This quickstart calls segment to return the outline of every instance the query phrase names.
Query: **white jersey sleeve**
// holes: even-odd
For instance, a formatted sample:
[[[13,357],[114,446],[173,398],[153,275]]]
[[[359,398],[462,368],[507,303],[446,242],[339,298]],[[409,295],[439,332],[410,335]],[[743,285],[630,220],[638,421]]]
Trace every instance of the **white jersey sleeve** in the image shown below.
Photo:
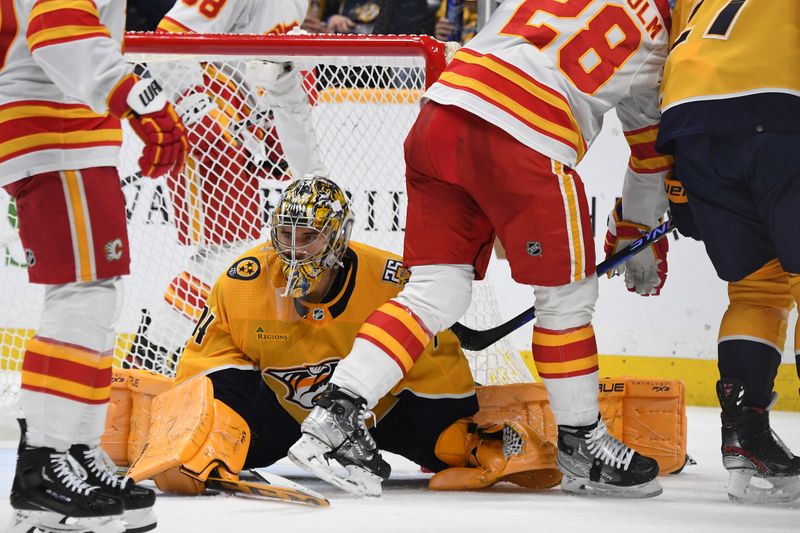
[[[264,105],[273,111],[275,127],[285,156],[294,177],[301,177],[309,174],[327,177],[329,172],[321,157],[318,141],[312,119],[312,109],[307,95],[302,86],[303,76],[293,63],[273,63],[254,61],[248,63],[246,77],[251,84],[265,88]]]
[[[656,225],[667,209],[667,200],[664,188],[664,181],[672,168],[672,157],[658,153],[655,148],[660,118],[657,95],[658,83],[648,83],[643,85],[632,87],[630,93],[617,103],[616,111],[631,152],[624,180],[622,195],[622,210],[625,220],[652,227]],[[662,61],[659,56],[652,56],[642,63],[640,80],[657,79],[661,71]]]
[[[426,93],[426,97],[439,103],[458,106],[499,127],[533,149],[572,168],[579,162],[600,131],[603,115],[624,99],[643,87],[657,87],[659,70],[648,67],[649,62],[663,63],[667,53],[669,22],[668,0],[572,0],[565,2],[534,0],[507,0],[499,6],[485,27],[464,47],[459,50],[437,82]]]
[[[158,30],[175,33],[196,32],[194,33],[282,34],[299,25],[304,19],[308,6],[308,0],[178,0],[171,10],[167,13],[159,24]]]
[[[132,67],[123,59],[121,48],[125,3],[121,0],[90,1],[82,0],[61,6],[56,2],[29,1],[25,2],[29,7],[27,41],[32,58],[54,84],[66,95],[88,105],[98,113],[106,113],[108,109],[108,97],[116,85],[132,71]]]

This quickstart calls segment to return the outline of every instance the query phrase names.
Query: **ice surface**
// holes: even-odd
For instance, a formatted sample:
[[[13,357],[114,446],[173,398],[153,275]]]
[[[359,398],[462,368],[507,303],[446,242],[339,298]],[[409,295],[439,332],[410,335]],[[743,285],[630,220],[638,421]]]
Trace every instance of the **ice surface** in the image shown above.
[[[689,407],[688,451],[699,464],[685,469],[683,473],[660,478],[665,492],[657,498],[646,500],[616,500],[568,496],[557,489],[535,492],[505,484],[482,492],[439,493],[426,490],[427,475],[402,457],[386,454],[394,469],[393,477],[385,484],[384,495],[378,499],[358,499],[312,478],[286,461],[274,465],[269,471],[288,477],[328,496],[331,501],[330,508],[309,508],[224,495],[191,497],[159,496],[156,509],[159,519],[159,531],[173,533],[193,532],[224,533],[276,532],[319,533],[398,532],[408,533],[525,532],[531,533],[648,532],[800,532],[800,501],[784,506],[738,506],[729,502],[725,490],[727,473],[722,467],[719,452],[719,420],[718,409]],[[8,496],[13,474],[15,441],[0,442],[0,527],[5,527],[11,513]],[[774,412],[772,416],[773,427],[789,446],[800,451],[800,413]]]

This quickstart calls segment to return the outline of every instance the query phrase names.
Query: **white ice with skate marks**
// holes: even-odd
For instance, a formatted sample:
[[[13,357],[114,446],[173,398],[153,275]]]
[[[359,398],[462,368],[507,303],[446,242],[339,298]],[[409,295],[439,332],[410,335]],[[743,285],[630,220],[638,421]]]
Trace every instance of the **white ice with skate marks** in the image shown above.
[[[557,489],[534,492],[503,484],[481,492],[433,492],[426,489],[428,475],[420,473],[417,466],[398,456],[385,454],[393,467],[392,477],[384,485],[382,498],[358,498],[313,478],[284,459],[268,470],[289,478],[327,496],[332,504],[327,508],[311,508],[224,495],[189,497],[161,495],[155,505],[160,525],[157,530],[169,533],[278,532],[358,533],[367,531],[409,533],[534,532],[679,532],[764,533],[800,531],[800,500],[788,505],[762,506],[742,506],[729,503],[725,487],[728,476],[721,463],[719,413],[717,409],[689,407],[688,451],[698,464],[677,475],[660,478],[665,492],[654,499],[630,500],[568,496]],[[0,443],[0,528],[5,527],[12,515],[8,497],[12,480],[16,442],[7,440]],[[773,412],[771,416],[772,426],[787,445],[800,452],[800,413]]]

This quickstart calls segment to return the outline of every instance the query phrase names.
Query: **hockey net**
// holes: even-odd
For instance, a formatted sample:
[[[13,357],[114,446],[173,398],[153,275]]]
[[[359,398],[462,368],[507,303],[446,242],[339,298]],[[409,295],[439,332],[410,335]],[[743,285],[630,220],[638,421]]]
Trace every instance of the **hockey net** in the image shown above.
[[[174,179],[141,177],[135,164],[141,147],[137,137],[126,129],[119,171],[126,202],[132,258],[131,275],[124,279],[125,304],[117,325],[116,365],[148,368],[167,375],[174,374],[176,359],[202,308],[201,295],[240,253],[269,238],[266,213],[273,207],[289,178],[262,89],[248,80],[248,63],[293,61],[301,70],[323,161],[331,171],[331,178],[349,193],[356,218],[352,239],[401,254],[405,221],[403,142],[418,112],[420,96],[445,65],[444,45],[427,37],[263,36],[128,35],[124,51],[139,75],[156,77],[175,102],[193,91],[202,91],[216,103],[219,140],[204,138],[206,146],[192,156],[184,174]],[[27,283],[24,251],[18,238],[14,203],[0,188],[0,295],[0,405],[16,404],[25,340],[35,334],[42,306],[43,288]],[[531,381],[530,373],[506,339],[482,352],[468,354],[477,383],[488,384]],[[500,322],[494,291],[488,282],[476,282],[472,305],[462,323],[483,330]],[[238,156],[222,153],[226,141],[239,146]],[[255,201],[257,216],[248,218]]]

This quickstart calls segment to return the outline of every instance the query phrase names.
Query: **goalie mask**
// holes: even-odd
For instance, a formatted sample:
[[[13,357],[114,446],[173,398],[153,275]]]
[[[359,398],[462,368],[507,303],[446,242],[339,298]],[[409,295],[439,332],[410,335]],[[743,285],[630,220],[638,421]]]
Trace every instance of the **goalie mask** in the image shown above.
[[[347,248],[353,222],[348,200],[342,189],[329,179],[318,177],[307,177],[295,181],[287,187],[271,217],[271,240],[273,248],[280,259],[287,284],[283,296],[297,298],[307,295],[329,270],[342,265],[341,260]]]

